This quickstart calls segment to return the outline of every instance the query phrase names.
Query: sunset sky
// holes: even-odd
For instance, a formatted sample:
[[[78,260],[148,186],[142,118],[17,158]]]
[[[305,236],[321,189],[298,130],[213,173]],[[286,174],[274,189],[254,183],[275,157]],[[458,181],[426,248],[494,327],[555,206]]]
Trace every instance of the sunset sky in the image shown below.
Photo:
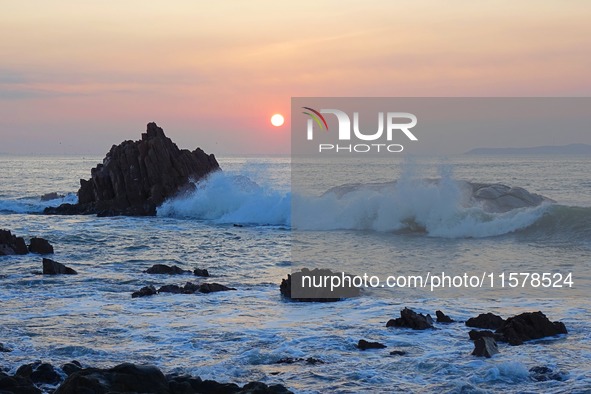
[[[26,154],[104,154],[112,144],[128,139],[137,139],[149,121],[156,121],[180,147],[194,148],[198,146],[217,154],[289,153],[289,125],[290,97],[299,96],[591,96],[591,2],[587,0],[551,1],[345,1],[221,1],[215,2],[179,1],[3,1],[0,23],[0,152]],[[268,122],[273,112],[285,114],[287,124],[276,129]],[[564,141],[591,143],[591,132],[574,136]],[[541,136],[533,145],[552,143]],[[458,145],[459,152],[475,147]]]

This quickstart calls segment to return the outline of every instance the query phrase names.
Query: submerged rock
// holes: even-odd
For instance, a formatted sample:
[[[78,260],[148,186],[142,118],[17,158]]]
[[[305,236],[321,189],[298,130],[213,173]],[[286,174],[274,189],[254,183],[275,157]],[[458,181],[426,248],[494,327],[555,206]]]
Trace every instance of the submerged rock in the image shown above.
[[[535,381],[550,381],[548,380],[565,381],[566,377],[564,372],[556,372],[550,368],[546,366],[536,366],[529,369],[531,378]]]
[[[219,165],[213,155],[209,155],[198,148],[193,151],[181,150],[165,135],[163,130],[154,123],[148,123],[146,132],[139,141],[125,141],[111,149],[101,163],[91,170],[91,179],[80,181],[81,186],[78,192],[78,204],[63,204],[55,208],[49,207],[44,210],[45,214],[97,214],[101,216],[112,216],[121,215],[138,216],[155,215],[157,207],[167,199],[174,196],[185,188],[190,187],[189,180],[196,181],[219,169]]]
[[[480,357],[485,357],[489,358],[493,355],[499,353],[498,346],[494,338],[486,336],[482,337],[474,341],[474,349],[472,355]]]
[[[217,283],[202,283],[199,287],[199,292],[204,293],[210,293],[214,292],[227,291],[236,290],[235,288],[231,288]]]
[[[416,330],[423,330],[433,328],[433,320],[429,314],[425,315],[421,314],[418,314],[414,311],[408,308],[405,308],[400,312],[401,318],[391,319],[387,322],[386,327],[393,327],[410,328]]]
[[[149,296],[157,294],[157,290],[154,286],[150,285],[151,286],[146,286],[137,291],[132,293],[132,298],[136,298]]]
[[[40,198],[40,200],[44,202],[47,201],[53,200],[66,197],[63,195],[61,195],[56,192],[51,192],[49,193],[43,194]]]
[[[75,270],[64,265],[51,259],[43,258],[43,275],[74,275],[78,273]]]
[[[31,253],[44,254],[53,254],[54,252],[53,246],[49,243],[46,239],[37,237],[33,237],[30,241],[29,247],[28,248]]]
[[[337,286],[332,292],[330,286],[331,284],[329,280],[324,286],[323,279],[335,276],[352,278],[352,275],[346,274],[342,272],[334,272],[328,269],[320,269],[316,268],[312,270],[303,267],[300,271],[295,272],[292,274],[288,274],[287,279],[282,279],[280,286],[280,292],[284,297],[293,301],[304,302],[332,302],[339,301],[346,298],[356,297],[360,295],[360,288],[353,286],[349,286],[347,282],[345,285]],[[311,288],[306,281],[306,287],[302,286],[304,278],[311,278],[312,286]],[[315,284],[323,284],[316,288]]]
[[[552,322],[540,311],[536,312],[528,312],[509,318],[503,323],[501,327],[497,329],[496,333],[502,335],[505,341],[512,345],[520,345],[526,341],[562,334],[566,334],[567,330],[565,326],[562,322]]]
[[[361,339],[356,346],[357,348],[361,350],[374,349],[379,349],[386,348],[387,346],[378,342],[371,342]]]
[[[202,269],[196,268],[195,270],[194,268],[193,274],[196,276],[205,277],[209,277],[210,275],[207,269]]]
[[[468,319],[465,324],[466,326],[470,327],[496,330],[504,323],[504,319],[500,316],[496,315],[492,313],[487,313],[485,314],[481,314],[476,317]]]
[[[170,266],[163,264],[156,264],[151,267],[145,271],[145,273],[152,274],[159,274],[176,275],[190,273],[192,272],[188,270],[184,270],[177,266],[176,265]]]
[[[0,229],[0,256],[5,255],[23,255],[29,252],[24,240],[22,237],[18,237],[12,234],[10,230]]]

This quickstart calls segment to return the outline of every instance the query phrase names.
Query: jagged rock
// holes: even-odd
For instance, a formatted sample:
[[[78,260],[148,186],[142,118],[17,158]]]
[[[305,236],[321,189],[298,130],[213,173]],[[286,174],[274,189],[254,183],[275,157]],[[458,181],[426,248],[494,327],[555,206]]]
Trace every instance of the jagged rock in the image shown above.
[[[61,366],[62,371],[68,376],[82,369],[82,366],[78,361],[74,360]]]
[[[49,242],[43,238],[33,237],[30,242],[28,249],[31,253],[44,254],[53,254],[54,252],[53,246]]]
[[[485,336],[474,341],[474,345],[475,347],[472,353],[472,355],[480,357],[485,357],[489,358],[493,355],[499,353],[497,344],[494,338]]]
[[[231,288],[217,283],[202,283],[199,287],[199,292],[204,293],[208,293],[224,291],[236,290],[235,288]]]
[[[209,277],[210,275],[207,269],[202,269],[196,268],[193,272],[194,275],[196,276],[205,277]]]
[[[481,314],[474,318],[471,318],[466,321],[465,325],[469,327],[488,329],[492,329],[495,330],[499,328],[504,323],[504,319],[501,317],[492,313],[487,313],[485,314]]]
[[[456,322],[448,316],[443,313],[442,311],[438,310],[436,312],[436,319],[437,323],[451,323]]]
[[[51,259],[43,258],[43,275],[60,275],[64,274],[69,275],[74,275],[78,273],[75,270],[64,265]]]
[[[320,269],[316,268],[312,270],[303,267],[300,271],[295,272],[292,274],[288,274],[287,279],[282,279],[280,286],[280,292],[284,297],[293,301],[306,302],[332,302],[339,301],[345,298],[356,297],[360,295],[360,288],[353,286],[340,286],[336,288],[331,293],[330,280],[326,286],[317,287],[313,284],[321,284],[322,278],[329,277],[335,275],[339,276],[352,277],[352,275],[332,271],[328,269]],[[313,286],[311,288],[306,281],[306,287],[302,286],[302,277],[310,277]]]
[[[512,345],[520,345],[526,341],[562,334],[566,334],[567,330],[565,326],[562,322],[551,322],[541,311],[536,312],[528,312],[509,318],[503,323],[501,327],[497,329],[496,333],[502,335],[505,341]]]
[[[386,348],[387,346],[378,342],[369,342],[365,340],[361,339],[356,346],[357,346],[357,348],[361,350],[374,349],[379,349]]]
[[[159,274],[176,275],[190,273],[192,272],[188,270],[184,270],[177,266],[176,265],[170,266],[163,264],[156,264],[151,267],[145,271],[145,273],[152,274]]]
[[[63,198],[66,196],[62,195],[61,195],[56,192],[52,192],[44,194],[40,198],[40,200],[44,202],[47,201],[54,200],[59,198]]]
[[[148,123],[146,132],[139,141],[124,141],[119,145],[113,146],[101,164],[91,170],[91,179],[80,181],[81,186],[78,192],[78,204],[63,204],[57,208],[49,207],[44,212],[48,214],[96,214],[100,216],[112,216],[121,215],[138,216],[155,215],[157,207],[169,198],[190,186],[189,181],[201,179],[213,171],[219,170],[219,165],[213,155],[209,155],[198,148],[192,152],[186,149],[181,150],[165,135],[163,130],[154,123]]]
[[[132,293],[132,298],[144,297],[153,295],[157,294],[156,288],[154,286],[150,285],[151,286],[146,286],[142,288],[138,291]]]
[[[0,372],[0,393],[36,394],[40,394],[43,392],[39,389],[38,389],[30,379],[15,375],[11,377],[4,373]]]
[[[425,315],[419,314],[408,308],[404,308],[400,313],[401,317],[396,319],[391,319],[387,322],[386,327],[397,327],[410,328],[416,330],[422,330],[426,329],[433,328],[433,320],[429,314]]]
[[[28,253],[28,250],[24,240],[22,237],[18,237],[12,234],[10,230],[0,229],[0,256],[5,255],[23,255]]]

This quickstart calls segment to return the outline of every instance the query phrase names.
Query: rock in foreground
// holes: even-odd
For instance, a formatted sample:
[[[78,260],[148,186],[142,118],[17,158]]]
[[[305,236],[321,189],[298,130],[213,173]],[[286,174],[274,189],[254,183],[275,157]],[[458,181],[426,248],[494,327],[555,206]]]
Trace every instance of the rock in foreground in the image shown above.
[[[165,135],[163,130],[154,123],[148,123],[146,132],[139,141],[125,141],[119,145],[114,145],[100,164],[91,170],[91,178],[87,180],[80,180],[81,186],[78,192],[79,203],[75,204],[63,204],[56,208],[46,208],[44,212],[48,214],[97,214],[101,216],[114,216],[118,215],[139,216],[155,215],[156,209],[166,199],[173,196],[188,186],[190,180],[198,180],[219,169],[219,165],[213,155],[209,155],[199,148],[193,151],[181,150]]]
[[[499,353],[498,347],[496,342],[494,338],[488,336],[484,336],[474,341],[474,345],[475,347],[472,353],[472,355],[476,356],[489,358],[493,355]]]

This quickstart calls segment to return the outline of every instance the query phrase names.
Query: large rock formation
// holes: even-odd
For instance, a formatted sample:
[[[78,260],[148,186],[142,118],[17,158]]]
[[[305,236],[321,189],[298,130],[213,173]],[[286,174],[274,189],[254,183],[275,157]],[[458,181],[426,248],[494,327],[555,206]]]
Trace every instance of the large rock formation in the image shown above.
[[[211,172],[219,170],[219,166],[213,154],[209,155],[199,148],[192,151],[178,148],[155,123],[148,123],[146,132],[139,141],[125,141],[111,148],[101,164],[91,170],[91,178],[87,180],[80,180],[81,186],[78,192],[78,204],[63,204],[57,208],[47,207],[44,213],[53,214],[97,214],[101,216],[110,216],[121,215],[138,216],[155,215],[156,209],[166,199],[173,196],[188,186],[190,180],[199,180]]]

